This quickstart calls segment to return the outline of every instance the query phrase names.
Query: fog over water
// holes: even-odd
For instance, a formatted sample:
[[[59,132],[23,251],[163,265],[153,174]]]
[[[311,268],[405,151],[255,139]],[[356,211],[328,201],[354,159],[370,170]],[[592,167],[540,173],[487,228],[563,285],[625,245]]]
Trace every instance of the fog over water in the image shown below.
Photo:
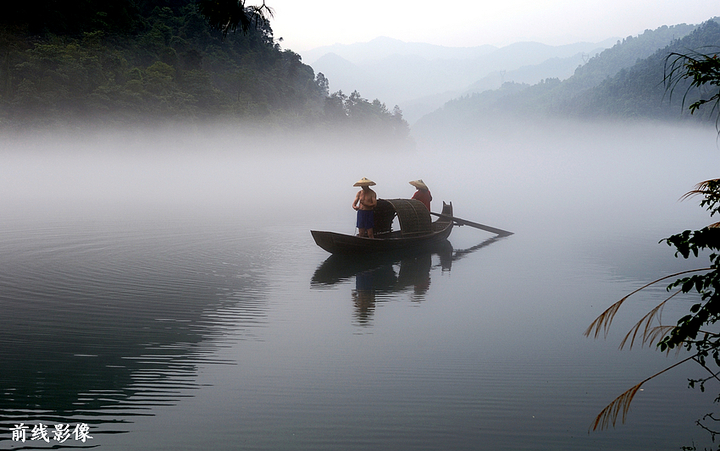
[[[634,402],[627,423],[609,431],[587,433],[592,420],[613,398],[652,373],[677,360],[650,349],[616,350],[627,329],[662,298],[663,287],[640,294],[620,312],[607,340],[586,339],[581,333],[599,313],[626,293],[665,273],[699,265],[673,258],[671,248],[657,241],[681,230],[699,228],[711,222],[696,200],[678,200],[698,182],[718,176],[720,153],[715,129],[659,124],[558,123],[468,130],[416,130],[415,146],[395,146],[358,138],[215,126],[120,130],[57,130],[0,136],[1,224],[0,304],[7,313],[0,323],[0,360],[9,371],[0,377],[3,392],[0,449],[14,449],[7,427],[19,423],[90,421],[95,444],[107,449],[412,449],[600,449],[673,449],[708,439],[692,422],[712,409],[713,396],[686,388],[686,377],[697,376],[699,368],[687,367],[648,384]],[[434,212],[447,200],[458,217],[511,231],[515,234],[454,257],[451,269],[433,255],[421,264],[405,261],[343,273],[318,281],[318,273],[330,256],[312,242],[310,229],[354,233],[353,183],[363,176],[374,180],[380,198],[410,197],[414,190],[407,182],[421,177],[432,190]],[[460,226],[449,237],[455,251],[471,249],[492,235]],[[690,298],[666,307],[664,321],[671,323],[690,306]],[[371,300],[364,300],[360,280],[369,273],[375,278]],[[57,363],[64,357],[74,362],[69,371]],[[66,354],[52,354],[53,342]]]
[[[483,217],[520,215],[534,221],[556,220],[558,215],[581,221],[588,215],[602,215],[611,205],[618,217],[641,221],[644,215],[625,210],[626,199],[645,199],[645,208],[676,200],[695,183],[714,176],[714,168],[692,156],[694,152],[711,152],[718,147],[712,130],[679,129],[664,125],[621,125],[555,124],[546,128],[522,126],[515,130],[455,133],[433,141],[422,140],[412,150],[335,137],[276,135],[272,131],[254,130],[247,132],[230,127],[170,128],[164,130],[58,131],[6,137],[1,140],[4,202],[30,212],[33,205],[80,206],[112,205],[174,209],[203,208],[245,213],[249,208],[264,208],[265,212],[320,208],[332,198],[353,196],[346,183],[361,174],[377,180],[379,197],[401,197],[408,194],[407,180],[420,177],[435,181],[433,192],[436,199],[455,200],[461,212],[466,203],[483,204]],[[674,207],[695,209],[686,203]]]

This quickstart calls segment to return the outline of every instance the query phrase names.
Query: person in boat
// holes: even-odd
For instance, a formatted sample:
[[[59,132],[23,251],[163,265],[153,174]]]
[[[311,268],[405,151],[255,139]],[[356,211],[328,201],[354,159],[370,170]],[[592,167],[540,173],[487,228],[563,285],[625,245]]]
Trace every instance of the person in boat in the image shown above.
[[[411,198],[421,201],[426,207],[430,212],[430,203],[432,200],[432,196],[427,186],[421,178],[417,180],[408,182],[412,185],[418,189]]]
[[[362,178],[352,186],[361,187],[361,190],[356,195],[352,205],[353,209],[357,210],[357,226],[359,236],[366,236],[370,238],[374,238],[373,232],[374,222],[374,213],[373,211],[377,204],[377,194],[369,187],[377,184],[366,178]]]

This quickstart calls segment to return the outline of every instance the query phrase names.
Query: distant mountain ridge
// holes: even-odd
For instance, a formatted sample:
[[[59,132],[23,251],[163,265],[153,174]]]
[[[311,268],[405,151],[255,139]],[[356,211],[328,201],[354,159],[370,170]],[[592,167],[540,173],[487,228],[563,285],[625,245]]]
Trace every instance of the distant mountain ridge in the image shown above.
[[[455,48],[416,43],[408,43],[388,38],[378,38],[366,43],[323,47],[303,53],[303,60],[311,65],[315,71],[323,73],[329,81],[331,91],[351,92],[356,90],[368,98],[378,98],[390,105],[399,105],[410,122],[439,107],[445,102],[473,89],[497,89],[502,81],[474,85],[492,73],[503,71],[507,76],[506,81],[515,77],[525,82],[535,82],[547,77],[569,77],[580,62],[612,45],[616,38],[597,43],[581,43],[559,46],[551,46],[534,42],[521,42],[500,48],[489,46]],[[534,76],[531,67],[542,64],[551,59],[568,60],[541,68]]]
[[[406,120],[412,124],[452,99],[498,89],[505,83],[536,84],[546,79],[573,80],[566,85],[568,90],[582,91],[598,84],[605,79],[645,58],[674,40],[684,37],[695,29],[697,25],[679,24],[646,31],[636,37],[630,36],[622,40],[612,38],[596,43],[578,43],[560,46],[552,46],[534,42],[519,42],[500,48],[488,46],[454,48],[418,43],[409,43],[385,37],[377,38],[369,42],[346,45],[339,44],[319,48],[303,53],[304,61],[327,77],[331,91],[341,90],[346,93],[358,90],[364,97],[380,99],[389,106],[399,105]],[[603,59],[597,61],[596,56],[608,51]]]
[[[537,84],[505,83],[500,89],[467,95],[447,102],[442,108],[418,120],[416,129],[421,131],[429,128],[451,124],[461,127],[472,125],[477,127],[499,118],[505,121],[542,117],[628,119],[640,118],[670,120],[691,119],[689,112],[681,105],[688,84],[678,85],[674,96],[670,96],[663,81],[668,57],[672,52],[686,53],[692,50],[716,53],[720,47],[720,25],[716,18],[699,25],[685,25],[665,26],[652,31],[648,30],[636,37],[629,37],[604,51],[576,69],[574,74],[566,80],[546,79]],[[708,117],[705,111],[691,118],[705,121]],[[691,92],[685,100],[686,105],[695,99],[697,94]]]
[[[471,47],[449,47],[423,43],[408,43],[387,37],[378,37],[368,42],[349,44],[337,44],[315,48],[308,51],[299,52],[306,64],[311,65],[323,56],[329,53],[334,53],[349,61],[359,64],[372,60],[380,59],[394,55],[416,55],[428,59],[471,59],[496,51],[497,47],[490,45]]]

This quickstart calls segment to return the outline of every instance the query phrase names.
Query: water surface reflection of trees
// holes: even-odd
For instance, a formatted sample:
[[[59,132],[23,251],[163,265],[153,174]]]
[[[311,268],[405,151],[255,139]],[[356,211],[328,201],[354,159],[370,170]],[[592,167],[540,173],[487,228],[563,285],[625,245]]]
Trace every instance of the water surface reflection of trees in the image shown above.
[[[227,240],[210,240],[192,230],[124,230],[54,227],[47,230],[4,232],[1,247],[4,257],[0,265],[0,303],[5,313],[0,316],[0,384],[2,392],[0,403],[0,443],[11,441],[10,427],[23,423],[31,428],[41,423],[52,429],[56,424],[88,424],[94,440],[86,446],[99,445],[107,435],[127,432],[134,417],[154,415],[155,407],[173,405],[197,388],[197,372],[200,365],[233,363],[218,360],[215,348],[237,329],[238,317],[243,317],[242,327],[262,326],[266,308],[263,298],[263,280],[252,271],[252,260],[242,258],[244,253],[226,246]]]

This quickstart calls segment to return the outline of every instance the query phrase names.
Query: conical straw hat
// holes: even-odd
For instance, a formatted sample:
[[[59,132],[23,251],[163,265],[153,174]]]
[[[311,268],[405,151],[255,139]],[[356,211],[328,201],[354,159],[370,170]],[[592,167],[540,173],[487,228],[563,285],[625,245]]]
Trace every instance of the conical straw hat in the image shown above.
[[[426,190],[428,190],[429,189],[422,179],[418,179],[418,180],[408,182],[410,183],[410,184],[419,189]]]
[[[376,185],[376,183],[364,177],[363,178],[356,182],[353,186],[359,186],[357,187],[367,186],[371,186]]]

